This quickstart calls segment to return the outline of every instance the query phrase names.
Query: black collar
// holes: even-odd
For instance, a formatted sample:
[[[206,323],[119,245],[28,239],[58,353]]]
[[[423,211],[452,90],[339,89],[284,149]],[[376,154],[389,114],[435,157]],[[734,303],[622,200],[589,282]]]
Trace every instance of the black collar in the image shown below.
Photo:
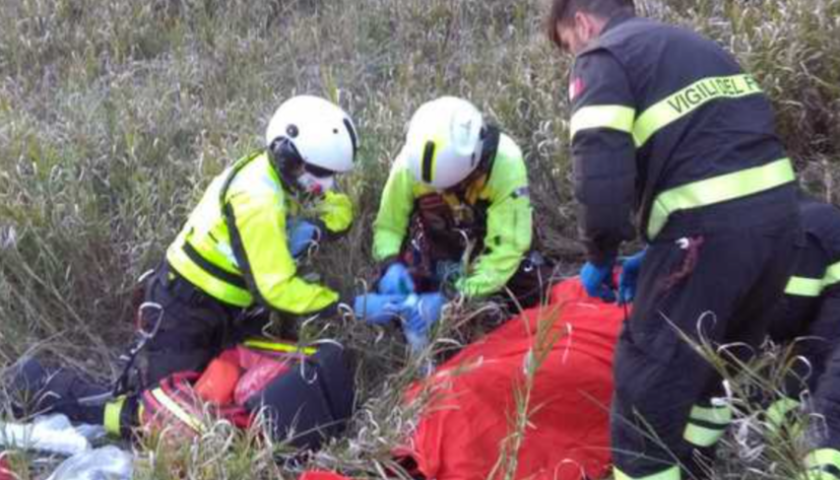
[[[636,17],[634,13],[624,10],[612,16],[607,22],[602,30],[602,34],[622,23],[626,21]]]

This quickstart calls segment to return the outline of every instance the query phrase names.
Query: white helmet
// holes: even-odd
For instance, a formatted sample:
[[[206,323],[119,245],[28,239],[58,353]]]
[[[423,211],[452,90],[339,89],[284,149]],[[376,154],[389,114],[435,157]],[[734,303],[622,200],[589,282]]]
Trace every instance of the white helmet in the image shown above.
[[[437,189],[447,189],[457,185],[468,177],[479,165],[481,154],[481,134],[484,124],[481,114],[477,108],[468,101],[453,97],[442,97],[422,105],[416,112],[410,121],[404,153],[407,157],[408,166],[416,179]]]
[[[304,171],[292,180],[305,190],[315,193],[319,190],[327,190],[332,187],[334,174],[349,172],[353,168],[355,155],[358,149],[358,135],[350,116],[339,107],[324,99],[315,96],[301,95],[289,99],[280,105],[269,122],[266,132],[266,145],[276,161],[280,164],[283,175],[287,175],[301,165]]]

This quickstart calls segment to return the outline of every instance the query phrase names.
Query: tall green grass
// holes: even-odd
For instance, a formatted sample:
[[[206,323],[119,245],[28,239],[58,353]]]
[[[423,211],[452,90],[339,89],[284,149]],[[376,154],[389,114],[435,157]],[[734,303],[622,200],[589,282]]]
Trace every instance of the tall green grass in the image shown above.
[[[544,249],[569,261],[578,260],[568,153],[567,59],[561,58],[544,39],[539,0],[227,0],[5,0],[0,11],[0,368],[34,348],[110,378],[113,360],[131,328],[129,301],[136,277],[156,264],[210,179],[240,156],[261,145],[262,132],[273,109],[292,94],[311,93],[333,98],[354,115],[361,134],[361,160],[357,171],[341,183],[357,202],[358,223],[347,238],[321,252],[320,268],[329,283],[350,294],[373,269],[369,256],[370,228],[389,163],[399,147],[410,113],[422,102],[446,93],[469,98],[516,139],[526,153]],[[641,0],[638,7],[649,15],[701,30],[734,52],[770,93],[777,110],[779,129],[809,188],[829,199],[838,201],[840,135],[840,0],[668,1]],[[376,476],[389,466],[388,448],[410,424],[413,412],[400,407],[396,392],[413,377],[416,367],[391,335],[343,320],[318,327],[362,351],[360,378],[362,408],[348,439],[337,442],[313,461]],[[234,475],[200,472],[201,454],[188,450],[182,460],[195,479]]]

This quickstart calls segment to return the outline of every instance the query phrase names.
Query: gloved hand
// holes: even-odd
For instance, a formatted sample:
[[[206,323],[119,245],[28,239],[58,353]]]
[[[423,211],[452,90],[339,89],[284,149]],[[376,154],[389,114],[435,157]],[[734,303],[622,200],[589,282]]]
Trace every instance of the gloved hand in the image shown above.
[[[398,318],[403,315],[404,305],[408,297],[404,295],[384,295],[375,293],[356,296],[353,304],[353,308],[355,317],[364,321],[365,323],[379,325],[386,324]]]
[[[597,266],[590,262],[585,263],[581,270],[580,275],[581,281],[588,295],[592,297],[599,298],[607,302],[614,302],[616,298],[612,276],[614,262],[610,261],[601,266]]]
[[[622,268],[619,280],[619,289],[618,298],[619,304],[631,303],[635,297],[636,287],[640,268],[646,252],[646,248],[631,256],[622,259]]]
[[[403,324],[403,331],[410,348],[413,353],[418,353],[424,350],[429,342],[429,332],[432,326],[439,320],[443,306],[446,302],[446,297],[440,293],[429,293],[419,295],[413,294],[408,296],[403,305],[404,309],[403,317],[405,320]]]
[[[290,220],[287,224],[288,247],[292,256],[296,258],[307,250],[312,244],[317,242],[320,237],[320,229],[314,224],[305,220]]]
[[[378,290],[380,294],[393,295],[408,295],[415,292],[415,286],[412,278],[406,266],[401,262],[395,262],[388,267],[385,273],[381,278],[378,285]]]
[[[446,299],[442,293],[436,292],[434,293],[417,294],[409,295],[403,305],[403,313],[405,320],[404,328],[417,333],[428,333],[431,328],[440,318]]]

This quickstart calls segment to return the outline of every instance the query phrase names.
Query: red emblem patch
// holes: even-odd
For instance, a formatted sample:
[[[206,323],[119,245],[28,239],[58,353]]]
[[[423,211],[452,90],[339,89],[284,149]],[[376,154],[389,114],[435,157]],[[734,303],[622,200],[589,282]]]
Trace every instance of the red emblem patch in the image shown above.
[[[580,94],[582,94],[585,89],[585,85],[582,79],[577,77],[570,81],[569,86],[569,97],[570,101],[574,101]]]

